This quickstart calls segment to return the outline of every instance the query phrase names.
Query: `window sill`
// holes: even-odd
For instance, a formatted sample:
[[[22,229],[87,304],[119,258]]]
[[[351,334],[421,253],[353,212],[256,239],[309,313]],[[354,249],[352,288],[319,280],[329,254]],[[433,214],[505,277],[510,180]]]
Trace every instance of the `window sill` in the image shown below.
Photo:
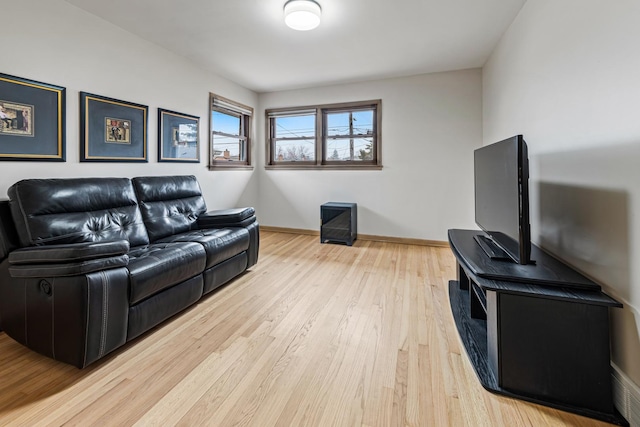
[[[210,171],[215,170],[252,170],[255,168],[251,165],[243,165],[223,164],[217,164],[213,165],[208,165],[208,168]]]
[[[382,170],[383,166],[381,165],[363,165],[359,166],[351,165],[266,165],[264,170],[347,170],[351,171],[358,170],[366,170],[370,171],[375,170]]]

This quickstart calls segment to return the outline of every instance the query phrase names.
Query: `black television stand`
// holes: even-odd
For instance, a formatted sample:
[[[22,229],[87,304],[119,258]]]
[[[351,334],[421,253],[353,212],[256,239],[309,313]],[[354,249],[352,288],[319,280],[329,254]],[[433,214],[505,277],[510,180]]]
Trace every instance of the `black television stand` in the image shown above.
[[[494,260],[497,260],[511,262],[515,262],[507,253],[507,252],[502,249],[490,238],[482,234],[478,234],[473,237],[476,242],[481,248],[488,257]],[[536,264],[535,260],[531,259],[528,262],[528,264]]]
[[[457,261],[457,280],[449,281],[449,295],[452,312],[461,341],[482,386],[492,392],[552,407],[620,425],[629,425],[613,406],[609,335],[609,308],[622,307],[620,303],[602,292],[600,286],[568,266],[532,245],[532,254],[537,261],[536,265],[525,265],[489,259],[474,238],[482,231],[464,230],[449,230],[449,243]]]
[[[499,247],[489,238],[483,235],[479,234],[473,237],[476,242],[481,248],[489,258],[497,260],[504,260],[513,261],[504,250]]]

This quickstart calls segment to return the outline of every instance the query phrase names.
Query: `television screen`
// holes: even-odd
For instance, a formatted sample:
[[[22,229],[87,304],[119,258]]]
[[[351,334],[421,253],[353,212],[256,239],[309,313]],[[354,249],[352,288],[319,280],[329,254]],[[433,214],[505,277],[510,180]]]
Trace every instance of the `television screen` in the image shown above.
[[[528,167],[527,146],[521,134],[514,137],[474,150],[475,215],[475,220],[478,226],[490,237],[491,241],[501,249],[514,261],[521,264],[526,264],[530,262],[530,240],[528,186]]]

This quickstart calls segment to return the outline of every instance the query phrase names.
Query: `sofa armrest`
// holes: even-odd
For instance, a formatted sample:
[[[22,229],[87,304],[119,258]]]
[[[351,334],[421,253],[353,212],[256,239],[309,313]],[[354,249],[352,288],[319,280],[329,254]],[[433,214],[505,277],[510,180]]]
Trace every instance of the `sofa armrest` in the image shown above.
[[[18,249],[9,253],[9,263],[13,265],[30,264],[67,263],[85,261],[100,258],[104,258],[125,255],[129,252],[129,242],[126,240],[115,240],[117,241],[93,242],[39,246],[35,246]]]
[[[129,243],[125,239],[116,241],[53,245],[22,248],[10,253],[8,261],[10,265],[8,269],[11,276],[15,278],[35,278],[44,277],[48,278],[74,276],[128,265],[129,259],[127,255],[129,248]]]
[[[110,257],[85,260],[79,262],[63,263],[29,264],[11,265],[8,269],[12,278],[55,278],[82,275],[114,268],[127,266],[130,258],[126,255],[119,255]]]
[[[198,228],[213,228],[236,227],[247,227],[256,221],[255,212],[254,207],[246,207],[244,208],[240,208],[210,211],[203,214],[199,215],[196,223]]]
[[[18,237],[12,218],[8,200],[0,200],[0,261],[8,257],[9,253],[18,247]]]
[[[59,277],[19,278],[9,275],[10,264],[6,260],[0,264],[0,310],[2,314],[2,329],[11,337],[31,349],[49,357],[82,368],[97,360],[126,343],[129,306],[129,277],[126,267],[113,268],[75,276]]]

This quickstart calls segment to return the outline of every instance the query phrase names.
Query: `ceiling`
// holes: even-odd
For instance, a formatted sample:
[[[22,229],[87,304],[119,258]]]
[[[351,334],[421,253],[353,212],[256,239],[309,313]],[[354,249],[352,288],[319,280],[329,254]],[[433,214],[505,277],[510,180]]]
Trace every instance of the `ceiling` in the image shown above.
[[[201,67],[222,76],[259,93],[443,71],[481,67],[526,0],[318,0],[322,8],[322,23],[314,31],[300,32],[287,28],[283,20],[283,0],[65,0],[134,34],[189,59]]]

